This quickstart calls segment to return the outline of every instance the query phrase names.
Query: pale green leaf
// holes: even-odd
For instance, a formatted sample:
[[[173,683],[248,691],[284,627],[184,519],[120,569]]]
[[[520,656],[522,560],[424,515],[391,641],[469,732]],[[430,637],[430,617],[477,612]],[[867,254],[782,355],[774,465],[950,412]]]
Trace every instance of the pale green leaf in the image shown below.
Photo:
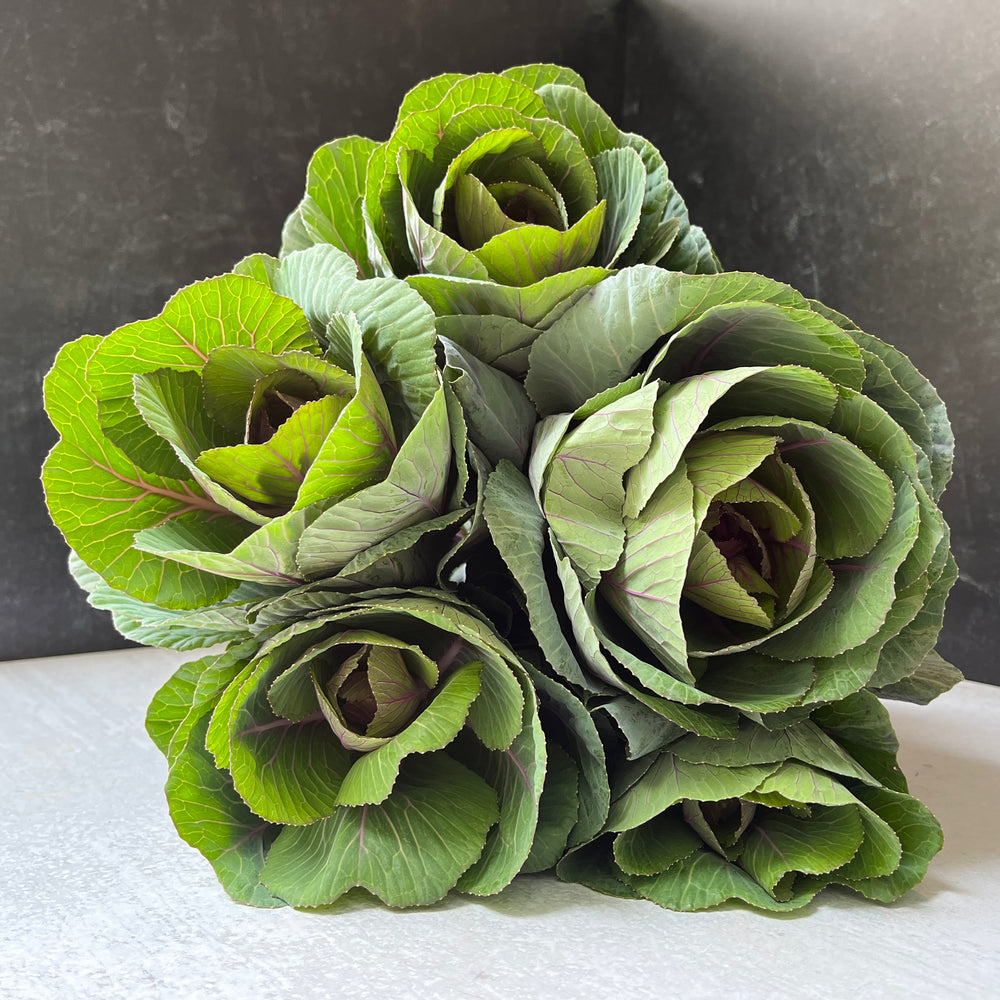
[[[71,553],[69,562],[71,575],[87,593],[88,601],[93,607],[111,612],[116,629],[126,638],[144,645],[171,648],[184,651],[209,646],[245,636],[248,628],[246,614],[250,607],[274,592],[269,589],[241,584],[219,603],[187,611],[167,608],[139,600],[111,587],[75,554]]]
[[[692,799],[703,802],[739,797],[755,789],[776,767],[772,764],[732,767],[686,761],[668,751],[660,754],[646,773],[612,803],[606,829],[621,832],[641,825],[684,799]]]
[[[364,550],[385,540],[400,530],[421,521],[431,520],[442,515],[451,465],[452,444],[444,392],[440,389],[416,426],[402,443],[384,480],[367,487],[327,508],[302,532],[297,559],[303,574],[316,578],[338,571]]]
[[[440,341],[444,349],[446,366],[444,374],[462,405],[471,441],[480,447],[493,466],[505,459],[520,468],[525,465],[532,433],[538,415],[519,382],[478,359],[442,336]]]
[[[540,331],[508,317],[494,316],[451,315],[437,318],[437,328],[439,336],[453,342],[482,361],[516,378],[522,379],[527,370],[527,352]]]
[[[192,729],[184,746],[178,749],[167,778],[166,793],[171,817],[181,837],[208,859],[226,890],[235,901],[263,907],[284,906],[284,900],[273,896],[260,883],[260,873],[270,846],[279,829],[255,815],[235,791],[228,774],[216,768],[209,753],[204,747],[205,720]]]
[[[846,864],[857,853],[863,838],[863,828],[857,805],[840,806],[816,805],[808,817],[794,816],[786,811],[767,809],[759,810],[741,842],[740,865],[767,890],[780,896],[785,894],[775,888],[788,873],[824,875]]]
[[[233,589],[234,581],[221,579],[138,550],[132,543],[136,532],[184,516],[210,523],[221,534],[243,531],[240,523],[199,492],[189,480],[175,480],[146,473],[103,437],[97,421],[97,404],[84,376],[85,367],[101,338],[85,337],[64,346],[45,382],[46,407],[61,437],[45,461],[42,478],[50,514],[73,550],[114,588],[145,602],[172,608],[198,607],[218,603]]]
[[[665,871],[678,862],[693,855],[703,847],[702,840],[686,821],[679,809],[668,809],[637,827],[624,831],[614,839],[614,860],[625,872],[635,875],[654,875]]]
[[[535,830],[530,852],[521,870],[524,874],[552,869],[565,852],[571,830],[578,820],[579,804],[579,777],[576,765],[571,757],[556,743],[549,741],[546,745],[546,772],[539,804],[538,822]]]
[[[319,245],[284,257],[274,277],[274,289],[299,303],[317,334],[326,338],[331,318],[337,314],[354,313],[363,331],[363,350],[377,375],[398,432],[405,433],[414,424],[431,400],[439,386],[434,349],[435,334],[433,314],[420,297],[395,278],[358,279],[353,262],[346,254],[330,245]],[[353,367],[353,349],[348,337],[345,342],[330,345],[329,359],[344,368]]]
[[[551,326],[540,334],[532,349],[526,388],[543,415],[574,409],[591,396],[631,376],[648,349],[720,302],[769,301],[801,307],[805,300],[789,287],[754,274],[686,275],[642,265],[623,269],[599,284],[565,311]],[[857,353],[851,340],[838,331],[839,336]],[[738,364],[756,359],[746,355]],[[791,359],[783,358],[774,363],[784,364]]]
[[[849,886],[869,898],[885,902],[893,901],[924,878],[930,860],[942,848],[943,838],[940,826],[927,807],[909,795],[884,789],[859,787],[856,792],[858,798],[890,826],[898,838],[902,848],[899,866],[890,875],[846,881]]]
[[[648,449],[653,428],[652,412],[656,397],[656,385],[650,385],[605,406],[582,421],[563,437],[547,466],[541,500],[546,519],[570,558],[591,581],[618,562],[626,536],[623,511],[625,496],[623,475],[639,461]]]
[[[483,851],[486,834],[498,817],[496,798],[489,784],[442,752],[424,756],[412,756],[405,762],[393,794],[381,804],[339,808],[333,816],[309,826],[285,828],[272,847],[260,877],[273,893],[295,906],[317,906],[334,901],[350,888],[363,886],[391,906],[427,905],[443,897]]]
[[[611,571],[605,574],[601,586],[601,593],[620,617],[667,670],[676,677],[690,683],[694,679],[687,665],[687,642],[681,617],[680,602],[697,528],[693,515],[693,492],[683,464],[657,488],[640,518],[625,520],[625,543],[621,558]]]
[[[487,837],[482,855],[460,879],[456,887],[461,891],[477,895],[492,895],[505,887],[524,866],[535,842],[542,792],[548,764],[545,740],[537,714],[537,705],[530,682],[524,678],[524,725],[509,747],[501,750],[488,750],[478,745],[473,753],[469,741],[464,739],[455,751],[460,751],[463,763],[484,778],[496,792],[499,805],[499,820]],[[575,808],[571,818],[561,817],[566,833],[576,820]]]
[[[513,319],[528,326],[540,325],[549,313],[605,278],[609,273],[605,268],[587,266],[552,275],[526,287],[507,286],[488,281],[444,277],[437,275],[412,275],[406,279],[407,283],[421,295],[439,317],[457,314],[490,314]]]
[[[812,887],[796,894],[786,901],[778,901],[742,869],[730,863],[711,850],[705,849],[679,862],[664,872],[653,876],[631,876],[628,880],[630,886],[640,895],[666,908],[688,912],[706,909],[733,899],[739,899],[761,909],[776,911],[786,911],[804,906],[815,894],[819,887]]]
[[[634,150],[626,148],[608,148],[592,160],[597,179],[599,196],[607,202],[608,207],[599,243],[595,253],[595,261],[610,267],[616,265],[635,234],[640,221],[646,173],[641,158]]]
[[[485,495],[485,515],[492,538],[514,579],[524,595],[534,635],[548,664],[556,674],[578,687],[586,688],[592,683],[586,679],[561,628],[544,567],[545,531],[544,520],[526,479],[510,463],[501,463],[487,481]]]

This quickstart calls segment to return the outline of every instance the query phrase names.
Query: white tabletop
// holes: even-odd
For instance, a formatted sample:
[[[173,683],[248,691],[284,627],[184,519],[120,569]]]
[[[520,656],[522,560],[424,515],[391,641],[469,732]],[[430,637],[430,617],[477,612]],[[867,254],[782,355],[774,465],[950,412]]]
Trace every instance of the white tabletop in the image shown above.
[[[286,1000],[290,998],[459,998],[465,1000],[540,998],[711,998],[1000,997],[1000,689],[967,681],[928,707],[890,704],[912,790],[939,816],[947,840],[924,882],[895,904],[878,906],[845,891],[828,890],[796,914],[773,916],[733,907],[697,914],[672,913],[647,902],[616,900],[544,875],[520,877],[500,895],[485,900],[453,896],[430,908],[399,912],[352,900],[333,914],[251,909],[230,902],[206,862],[174,834],[162,793],[166,763],[143,732],[146,702],[184,656],[160,650],[143,649],[0,663],[0,863],[5,874],[0,927],[0,996],[5,1000],[126,1000]]]

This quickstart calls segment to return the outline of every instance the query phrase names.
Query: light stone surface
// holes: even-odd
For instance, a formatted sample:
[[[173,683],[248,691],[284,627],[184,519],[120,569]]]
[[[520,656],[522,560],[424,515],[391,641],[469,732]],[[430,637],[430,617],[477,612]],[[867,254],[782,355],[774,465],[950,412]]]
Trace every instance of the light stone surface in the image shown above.
[[[206,862],[175,836],[161,792],[166,764],[142,730],[146,703],[182,657],[165,651],[141,649],[0,663],[0,859],[5,881],[0,922],[0,996],[5,1000],[228,1000],[285,1000],[290,997],[417,998],[480,1000],[556,997],[591,998],[954,997],[968,1000],[1000,996],[1000,805],[1000,689],[967,681],[928,707],[890,705],[902,743],[901,761],[914,793],[929,805],[945,828],[946,844],[923,883],[894,905],[875,905],[846,892],[828,891],[798,914],[775,916],[728,908],[700,914],[674,914],[647,903],[612,899],[547,876],[522,877],[496,898],[451,897],[428,909],[398,912],[354,900],[327,914],[243,908],[229,901]]]

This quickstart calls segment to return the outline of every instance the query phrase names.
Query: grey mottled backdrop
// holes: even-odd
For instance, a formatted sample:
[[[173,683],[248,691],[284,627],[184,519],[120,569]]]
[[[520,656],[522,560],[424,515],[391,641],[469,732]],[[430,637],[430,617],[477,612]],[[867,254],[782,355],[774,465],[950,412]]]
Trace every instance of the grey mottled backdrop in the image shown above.
[[[935,384],[947,405],[958,442],[955,475],[942,501],[961,574],[949,602],[939,650],[972,678],[1000,683],[1000,353],[1000,6],[993,0],[832,0],[815,4],[794,0],[638,0],[629,7],[624,123],[659,145],[695,219],[705,227],[727,268],[762,271],[822,300],[907,354]]]
[[[696,220],[706,227],[727,266],[761,271],[799,286],[907,352],[937,385],[950,408],[960,447],[955,479],[944,500],[963,574],[951,600],[941,651],[975,678],[1000,682],[993,652],[1000,638],[1000,465],[998,456],[1000,373],[1000,10],[992,0],[836,0],[817,6],[794,0],[493,0],[369,0],[364,4],[289,0],[142,0],[128,5],[106,0],[7,0],[0,21],[0,385],[7,420],[0,436],[0,659],[121,645],[105,616],[91,611],[65,572],[65,547],[44,511],[37,470],[54,437],[39,407],[42,376],[62,342],[156,313],[176,287],[224,270],[249,251],[276,251],[281,221],[298,200],[309,154],[321,141],[348,133],[385,137],[401,95],[417,80],[447,69],[475,71],[540,59],[571,64],[585,75],[592,93],[620,123],[648,136],[662,149]]]

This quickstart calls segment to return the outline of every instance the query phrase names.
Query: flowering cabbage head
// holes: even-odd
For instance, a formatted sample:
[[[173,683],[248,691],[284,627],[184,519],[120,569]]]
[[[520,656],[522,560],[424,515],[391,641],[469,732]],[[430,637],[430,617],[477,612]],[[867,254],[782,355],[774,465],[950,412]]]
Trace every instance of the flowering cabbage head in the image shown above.
[[[127,325],[105,337],[85,336],[64,347],[46,381],[46,407],[62,438],[47,458],[43,478],[51,515],[81,562],[75,563],[82,583],[102,591],[102,607],[112,603],[121,616],[150,621],[166,609],[203,608],[275,587],[284,589],[339,574],[355,582],[407,581],[425,533],[440,532],[443,553],[468,510],[462,502],[467,475],[460,419],[453,414],[436,366],[434,316],[420,297],[397,278],[360,282],[350,259],[332,247],[318,247],[279,262],[264,258],[249,259],[233,273],[197,283],[179,291],[156,318]]]
[[[947,529],[936,504],[950,471],[951,436],[940,400],[906,358],[844,319],[783,286],[754,275],[688,276],[638,266],[605,280],[538,337],[531,351],[526,387],[544,416],[535,433],[527,482],[507,466],[490,479],[487,513],[498,547],[524,590],[532,625],[554,670],[600,696],[628,697],[686,728],[714,737],[730,732],[737,711],[783,724],[866,686],[925,700],[954,682],[958,674],[932,653],[947,593],[956,576]],[[549,628],[556,613],[567,623],[564,630]]]
[[[534,691],[520,662],[480,617],[441,592],[372,591],[356,598],[306,586],[259,606],[254,614],[258,637],[181,668],[156,696],[147,716],[147,729],[168,759],[167,799],[180,835],[204,854],[233,898],[258,905],[321,906],[359,885],[393,906],[433,903],[452,888],[482,896],[501,890],[527,862],[536,838],[546,753]]]
[[[669,179],[663,158],[645,138],[621,131],[586,92],[581,78],[571,70],[551,65],[527,65],[492,74],[444,74],[421,83],[406,95],[389,139],[380,143],[357,137],[341,138],[318,149],[309,167],[305,197],[286,224],[282,249],[286,253],[318,243],[331,243],[353,256],[361,273],[406,275],[440,315],[489,314],[534,325],[567,297],[600,280],[612,269],[642,262],[677,270],[715,272],[719,266],[701,230],[690,226],[686,208]]]
[[[816,712],[814,717],[775,733],[745,718],[731,741],[689,735],[623,765],[615,779],[609,819],[601,835],[566,856],[556,871],[567,881],[579,881],[612,895],[647,899],[674,910],[699,910],[737,899],[763,910],[786,911],[802,907],[827,885],[841,885],[882,903],[896,899],[923,878],[929,861],[942,847],[941,829],[926,807],[910,795],[895,762],[896,741],[886,712],[874,696],[863,692]]]

